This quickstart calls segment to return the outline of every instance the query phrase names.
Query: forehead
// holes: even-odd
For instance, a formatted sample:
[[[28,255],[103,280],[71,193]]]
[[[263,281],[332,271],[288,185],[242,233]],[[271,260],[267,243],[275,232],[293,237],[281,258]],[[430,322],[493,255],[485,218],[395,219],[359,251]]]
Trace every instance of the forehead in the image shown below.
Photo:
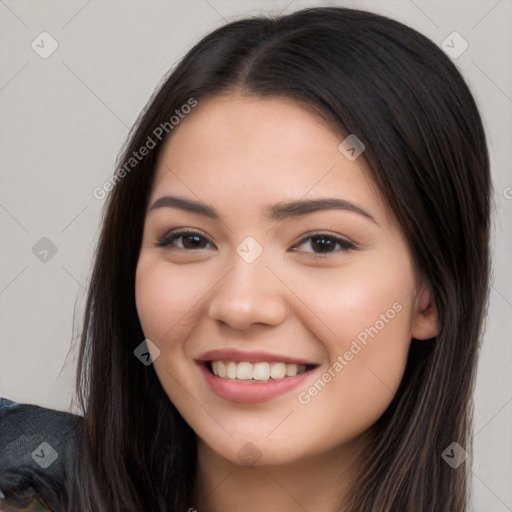
[[[249,157],[249,152],[256,147],[260,153],[263,149],[265,153],[272,152],[280,159],[286,158],[290,149],[295,153],[299,151],[305,155],[309,154],[312,147],[323,143],[336,146],[341,137],[335,134],[333,128],[329,128],[319,114],[315,114],[312,108],[307,108],[292,99],[284,97],[276,97],[264,98],[246,95],[238,92],[213,96],[199,102],[197,107],[186,116],[173,131],[164,148],[164,155],[171,153],[176,157],[176,149],[188,149],[195,148],[194,156],[199,156],[206,151],[221,153],[224,149],[237,156],[241,141],[245,152]]]
[[[166,142],[159,159],[153,196],[170,191],[196,195],[213,202],[238,201],[256,206],[260,200],[279,200],[330,195],[339,195],[346,199],[375,203],[380,201],[374,187],[368,178],[362,157],[350,162],[338,149],[343,138],[317,114],[289,98],[259,98],[236,93],[212,97],[202,102],[180,122]]]

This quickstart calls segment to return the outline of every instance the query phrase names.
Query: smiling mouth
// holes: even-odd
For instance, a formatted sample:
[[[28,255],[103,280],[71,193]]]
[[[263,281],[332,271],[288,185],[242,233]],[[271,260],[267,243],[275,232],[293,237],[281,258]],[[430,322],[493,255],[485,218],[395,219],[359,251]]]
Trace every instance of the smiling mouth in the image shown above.
[[[246,361],[215,360],[206,362],[207,369],[214,375],[222,379],[234,381],[247,382],[266,382],[270,381],[281,380],[302,374],[314,368],[316,365],[309,365],[280,362],[268,362],[264,361],[251,363]]]

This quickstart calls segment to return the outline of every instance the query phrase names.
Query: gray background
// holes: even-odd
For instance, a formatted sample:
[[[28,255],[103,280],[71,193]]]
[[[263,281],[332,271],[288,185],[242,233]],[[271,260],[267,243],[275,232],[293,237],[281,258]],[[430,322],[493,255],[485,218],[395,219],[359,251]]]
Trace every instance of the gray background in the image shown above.
[[[473,451],[467,447],[473,462],[473,511],[499,512],[512,511],[512,343],[512,284],[510,264],[512,220],[512,65],[512,0],[459,2],[407,0],[383,1],[299,1],[209,0],[175,1],[0,1],[0,25],[2,45],[0,52],[0,154],[1,176],[0,201],[0,316],[2,328],[0,339],[0,395],[21,402],[28,402],[63,410],[75,410],[72,400],[76,342],[103,202],[94,198],[91,192],[112,174],[117,154],[134,120],[161,78],[201,36],[228,21],[251,14],[290,12],[307,6],[334,5],[361,8],[388,15],[422,32],[439,45],[455,30],[469,43],[467,50],[454,60],[472,89],[482,113],[488,136],[495,190],[494,233],[493,237],[494,275],[486,333],[480,360],[475,400],[475,430]],[[40,53],[51,49],[49,36],[39,36],[46,30],[59,46],[49,58],[43,58],[30,46],[34,40]],[[58,252],[37,253],[49,247],[43,236],[50,240]]]

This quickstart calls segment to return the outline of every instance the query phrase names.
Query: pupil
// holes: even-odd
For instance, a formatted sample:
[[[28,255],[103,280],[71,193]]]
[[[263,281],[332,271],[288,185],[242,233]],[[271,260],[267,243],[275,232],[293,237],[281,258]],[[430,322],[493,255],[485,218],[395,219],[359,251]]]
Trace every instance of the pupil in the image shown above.
[[[315,250],[318,249],[321,251],[329,250],[334,248],[335,244],[332,240],[329,239],[324,237],[319,237],[321,238],[315,238],[312,245]]]
[[[183,246],[186,248],[200,248],[205,245],[201,243],[201,237],[196,235],[188,235],[183,237]]]

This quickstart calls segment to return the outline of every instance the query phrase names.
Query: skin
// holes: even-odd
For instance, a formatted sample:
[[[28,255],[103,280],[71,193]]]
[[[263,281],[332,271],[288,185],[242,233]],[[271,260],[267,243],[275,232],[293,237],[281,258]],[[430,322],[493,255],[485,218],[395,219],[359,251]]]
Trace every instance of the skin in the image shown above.
[[[144,335],[160,348],[153,365],[164,390],[198,437],[197,508],[202,511],[236,511],[337,510],[371,434],[371,428],[390,403],[402,379],[411,338],[426,339],[438,333],[437,317],[428,288],[418,279],[403,235],[366,173],[362,156],[351,162],[337,149],[343,138],[312,112],[289,99],[249,97],[237,91],[205,100],[174,129],[160,157],[155,183],[150,197],[136,277],[136,304]],[[299,357],[318,365],[303,385],[261,404],[239,404],[220,397],[209,389],[195,360],[207,351],[226,347]],[[401,309],[333,379],[305,405],[298,401],[298,392],[306,390],[324,374],[365,328],[371,326],[395,304]],[[286,201],[323,197],[345,199],[364,209],[373,219],[352,211],[329,209],[277,221],[265,218],[266,206]],[[168,194],[206,203],[218,211],[221,221],[172,207],[149,208],[157,199]],[[235,250],[247,236],[253,237],[264,251],[253,263],[247,263]],[[195,240],[179,238],[171,246],[156,246],[165,233],[178,228],[190,228],[203,237]],[[262,455],[255,466],[246,467],[236,454],[250,441]],[[318,232],[350,241],[358,250],[341,250],[337,243],[318,244]]]

